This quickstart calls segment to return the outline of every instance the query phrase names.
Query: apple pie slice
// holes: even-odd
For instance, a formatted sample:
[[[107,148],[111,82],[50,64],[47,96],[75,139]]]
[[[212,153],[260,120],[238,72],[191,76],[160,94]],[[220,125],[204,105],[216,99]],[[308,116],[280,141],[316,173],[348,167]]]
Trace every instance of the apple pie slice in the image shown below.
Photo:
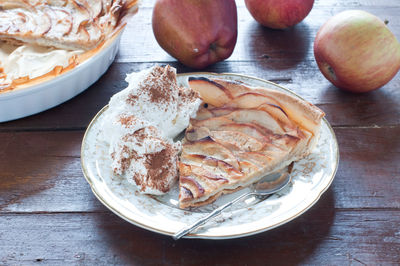
[[[200,206],[213,202],[222,194],[229,193],[258,181],[261,177],[281,169],[309,154],[317,140],[321,123],[324,113],[317,107],[286,92],[263,88],[248,87],[241,83],[220,79],[190,78],[189,83],[191,88],[199,92],[204,103],[197,112],[197,116],[191,122],[185,133],[179,167],[180,172],[179,187],[179,203],[181,208]]]

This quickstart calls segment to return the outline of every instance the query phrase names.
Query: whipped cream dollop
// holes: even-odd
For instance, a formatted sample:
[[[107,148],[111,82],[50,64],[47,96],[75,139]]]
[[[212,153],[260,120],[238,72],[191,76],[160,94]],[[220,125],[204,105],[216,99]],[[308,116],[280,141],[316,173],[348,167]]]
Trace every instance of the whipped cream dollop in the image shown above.
[[[112,161],[113,172],[128,179],[128,181],[137,186],[140,192],[150,194],[162,194],[168,192],[177,179],[178,175],[178,154],[181,149],[180,141],[174,142],[174,138],[182,132],[189,124],[190,118],[195,116],[201,102],[199,95],[188,86],[178,86],[176,78],[176,70],[170,66],[161,67],[157,66],[137,73],[128,74],[126,80],[129,84],[127,88],[116,94],[111,98],[103,127],[104,140],[110,144],[109,151]]]
[[[128,111],[142,120],[147,121],[159,129],[166,138],[174,138],[188,126],[190,117],[195,115],[201,101],[197,93],[190,89],[188,84],[181,87],[177,86],[176,71],[171,65],[164,68],[160,67],[155,67],[136,73],[128,74],[126,80],[130,84],[127,88],[112,97],[109,104],[109,109],[117,113]]]
[[[69,51],[71,50],[58,49],[51,47],[45,47],[32,44],[15,45],[0,41],[0,66],[6,76],[2,79],[1,83],[11,83],[13,80],[24,77],[28,77],[32,79],[39,77],[48,73],[58,66],[65,68],[70,64],[69,59],[84,52],[83,50],[79,50]]]

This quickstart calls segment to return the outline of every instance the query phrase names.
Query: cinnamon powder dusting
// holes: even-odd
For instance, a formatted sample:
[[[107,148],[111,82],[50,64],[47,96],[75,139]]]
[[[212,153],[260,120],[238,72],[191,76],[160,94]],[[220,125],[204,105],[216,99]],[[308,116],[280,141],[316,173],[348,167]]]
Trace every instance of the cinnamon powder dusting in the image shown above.
[[[172,93],[173,89],[177,86],[176,81],[175,73],[171,67],[167,65],[165,68],[157,66],[152,71],[140,85],[140,90],[149,95],[151,102],[156,103],[161,103],[165,102],[167,103],[171,102],[173,97]]]
[[[173,166],[170,158],[174,156],[173,151],[167,147],[159,152],[147,155],[146,166],[148,172],[148,176],[152,177],[154,187],[159,190],[164,192],[168,192],[168,185],[165,181],[167,176],[169,175],[171,170]]]
[[[122,149],[122,153],[126,154],[128,156],[124,157],[121,157],[120,162],[120,168],[113,168],[114,172],[119,172],[121,173],[126,171],[129,167],[132,159],[137,157],[137,153],[134,151],[128,149],[128,147],[124,146]],[[113,153],[112,156],[113,160],[115,157],[115,153]]]
[[[189,118],[186,112],[192,113],[192,109],[197,108],[200,102],[198,93],[189,88],[181,87],[177,84],[176,71],[173,67],[168,66],[162,67],[158,66],[143,72],[137,76],[128,76],[127,81],[132,83],[123,94],[113,98],[110,102],[110,109],[114,106],[116,110],[122,110],[116,119],[118,128],[118,140],[111,155],[114,164],[113,169],[116,174],[122,175],[137,186],[140,191],[149,194],[160,194],[168,192],[178,177],[178,154],[181,148],[181,143],[174,143],[169,135],[173,135],[175,130],[171,130],[172,127],[182,127],[181,123],[188,123]],[[164,136],[163,131],[167,132],[168,137]]]
[[[147,165],[149,175],[155,177],[155,179],[162,179],[162,177],[165,173],[167,169],[165,169],[166,167],[166,163],[168,162],[167,157],[168,159],[167,149],[164,149],[159,152],[147,155],[146,167]]]
[[[120,116],[118,121],[123,125],[126,127],[129,127],[135,125],[136,121],[137,123],[137,118],[133,116]]]

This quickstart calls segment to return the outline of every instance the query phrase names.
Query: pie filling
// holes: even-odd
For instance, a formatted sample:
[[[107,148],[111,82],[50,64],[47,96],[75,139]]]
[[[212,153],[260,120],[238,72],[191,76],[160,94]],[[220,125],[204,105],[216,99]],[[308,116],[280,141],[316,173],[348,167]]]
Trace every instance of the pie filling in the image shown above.
[[[60,69],[66,69],[69,65],[74,63],[78,55],[83,53],[83,50],[72,50],[58,49],[51,47],[45,47],[32,44],[24,44],[20,45],[10,44],[0,40],[0,65],[1,69],[0,86],[4,89],[8,88],[14,84],[14,86],[19,83],[21,84],[25,82],[42,76],[52,71],[57,67]]]
[[[189,82],[190,87],[200,93],[203,103],[199,109],[195,118],[191,119],[183,141],[179,165],[179,203],[181,208],[200,206],[211,203],[220,196],[256,182],[264,176],[277,171],[302,158],[309,154],[315,144],[319,134],[319,130],[324,113],[316,107],[287,93],[265,88],[253,88],[240,83],[221,79],[191,78]]]
[[[40,0],[15,0],[11,1],[1,1],[0,6],[0,93],[11,91],[29,86],[45,81],[68,71],[92,56],[105,46],[109,44],[122,29],[130,15],[136,13],[138,0],[83,0],[79,1],[71,0],[56,1]]]

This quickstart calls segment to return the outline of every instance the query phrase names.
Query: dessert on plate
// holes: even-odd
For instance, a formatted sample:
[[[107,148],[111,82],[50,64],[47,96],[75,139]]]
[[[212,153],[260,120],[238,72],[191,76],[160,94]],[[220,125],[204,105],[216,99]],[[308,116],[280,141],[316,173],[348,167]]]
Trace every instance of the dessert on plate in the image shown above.
[[[204,103],[199,109],[195,118],[191,119],[190,124],[185,133],[179,167],[179,204],[181,208],[200,206],[213,202],[223,194],[230,193],[260,180],[263,176],[275,172],[304,157],[309,154],[317,141],[322,118],[325,114],[316,107],[285,92],[278,91],[265,88],[252,88],[237,82],[219,79],[193,78],[189,82],[190,87],[199,93]]]
[[[112,97],[107,110],[103,133],[105,141],[109,143],[109,152],[112,163],[111,167],[114,173],[123,177],[136,186],[140,192],[148,194],[163,194],[169,191],[178,178],[178,155],[181,149],[181,144],[172,140],[188,126],[190,117],[194,116],[201,102],[198,94],[187,86],[178,86],[176,78],[176,70],[169,66],[163,67],[157,66],[152,68],[128,75],[126,79],[130,86]]]
[[[126,23],[126,19],[137,11],[138,0],[27,0],[5,0],[0,2],[0,93],[29,86],[48,79],[68,71],[92,56],[113,39]]]
[[[309,154],[317,141],[324,112],[313,105],[287,92],[258,87],[250,87],[238,82],[220,79],[194,78],[182,82],[185,86],[179,86],[177,82],[176,70],[170,66],[156,67],[128,75],[127,80],[129,86],[112,97],[104,116],[103,137],[109,146],[109,156],[113,173],[127,179],[143,193],[160,195],[168,192],[179,177],[179,208],[203,206],[212,202],[222,195],[250,185],[264,176],[280,170]],[[185,132],[182,142],[174,140],[183,130]]]

